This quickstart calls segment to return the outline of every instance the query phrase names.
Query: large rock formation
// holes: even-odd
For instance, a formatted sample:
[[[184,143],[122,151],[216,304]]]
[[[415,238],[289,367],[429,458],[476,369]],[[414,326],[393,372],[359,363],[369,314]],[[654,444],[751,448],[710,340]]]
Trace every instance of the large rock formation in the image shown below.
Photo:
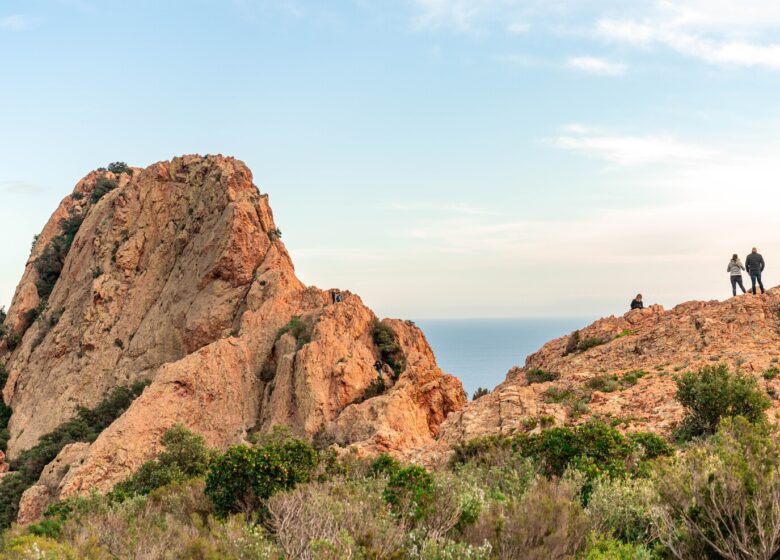
[[[460,409],[466,400],[459,380],[442,374],[421,331],[409,322],[386,320],[382,323],[397,340],[406,368],[386,392],[360,402],[368,386],[378,377],[373,365],[382,355],[374,340],[376,317],[355,295],[345,292],[343,302],[333,303],[330,293],[304,285],[297,279],[265,195],[254,186],[249,168],[233,158],[188,156],[116,173],[98,171],[88,174],[62,202],[38,238],[5,321],[8,334],[0,346],[0,357],[10,374],[2,397],[13,409],[7,453],[12,459],[76,413],[78,407],[94,407],[115,387],[146,379],[152,384],[92,445],[63,450],[58,463],[70,465],[61,477],[48,472],[28,501],[37,503],[97,489],[104,492],[157,453],[161,434],[178,422],[205,436],[209,445],[221,447],[246,440],[247,435],[283,423],[299,433],[355,448],[360,452],[390,451],[399,454],[431,443],[447,413]],[[39,262],[74,217],[83,219],[47,302],[40,302],[43,280]],[[108,178],[118,185],[102,196]]]
[[[762,373],[780,365],[780,289],[775,288],[763,296],[744,295],[724,301],[688,302],[665,312],[660,306],[632,311],[623,316],[602,319],[574,334],[551,341],[527,359],[524,367],[511,369],[505,381],[490,394],[470,403],[462,410],[451,414],[443,424],[439,441],[423,455],[428,459],[445,457],[452,444],[484,435],[507,434],[539,426],[542,422],[560,424],[581,422],[593,416],[620,421],[622,429],[653,431],[667,435],[682,416],[682,408],[674,399],[676,373],[722,363],[752,373],[775,399],[780,392],[780,378],[765,379]],[[530,383],[545,376],[539,371],[554,375],[554,380]],[[780,408],[780,401],[774,400],[775,409]]]

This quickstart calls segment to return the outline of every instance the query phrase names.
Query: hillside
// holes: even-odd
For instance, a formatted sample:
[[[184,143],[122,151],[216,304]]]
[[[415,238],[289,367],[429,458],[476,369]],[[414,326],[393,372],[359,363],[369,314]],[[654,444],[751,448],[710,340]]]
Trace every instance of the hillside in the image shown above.
[[[32,519],[52,500],[95,490],[106,491],[159,452],[161,435],[178,422],[204,437],[209,446],[223,448],[282,423],[303,436],[369,453],[387,451],[398,454],[430,444],[447,414],[464,406],[465,397],[459,380],[440,371],[422,332],[409,322],[377,319],[356,295],[343,291],[343,301],[336,303],[329,292],[303,285],[296,277],[266,196],[253,184],[251,171],[240,161],[221,156],[185,156],[137,170],[120,165],[89,173],[60,204],[36,241],[5,321],[0,357],[9,375],[2,396],[11,409],[6,454],[12,465],[28,449],[52,460],[50,447],[41,452],[41,437],[62,432],[83,410],[99,407],[113,392],[141,381],[149,385],[116,419],[110,417],[95,440],[66,446],[37,485],[27,491],[21,506]],[[377,384],[376,360],[383,362],[383,384]],[[58,439],[62,442],[93,438],[76,435]]]
[[[780,364],[780,290],[774,287],[764,296],[745,295],[723,301],[691,301],[665,311],[661,306],[631,311],[623,316],[604,318],[575,333],[549,342],[527,359],[524,367],[510,370],[505,381],[490,394],[470,403],[462,410],[453,413],[443,425],[438,451],[445,454],[453,443],[485,435],[513,433],[547,425],[580,423],[594,416],[612,421],[627,431],[646,430],[666,435],[682,417],[682,407],[674,399],[676,388],[674,378],[678,373],[720,363],[751,373],[772,396],[780,395],[780,378],[776,378]],[[775,399],[773,406],[780,409],[780,403]]]

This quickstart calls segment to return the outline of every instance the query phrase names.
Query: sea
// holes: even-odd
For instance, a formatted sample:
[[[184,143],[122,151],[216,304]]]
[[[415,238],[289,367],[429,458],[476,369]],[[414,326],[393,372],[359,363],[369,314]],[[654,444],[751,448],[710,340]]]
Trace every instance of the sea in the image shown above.
[[[593,317],[575,318],[527,318],[505,319],[422,319],[414,321],[424,332],[442,370],[459,377],[470,398],[479,386],[492,389],[504,380],[510,367],[524,365],[526,357],[539,349],[548,341],[568,334],[593,322]]]

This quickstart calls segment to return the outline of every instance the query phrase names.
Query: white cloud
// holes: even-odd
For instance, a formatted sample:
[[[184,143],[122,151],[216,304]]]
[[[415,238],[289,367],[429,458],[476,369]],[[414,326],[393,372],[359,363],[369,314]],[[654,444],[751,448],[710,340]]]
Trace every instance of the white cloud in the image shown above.
[[[597,35],[607,40],[646,47],[664,46],[684,55],[700,59],[713,64],[780,69],[780,43],[765,39],[766,32],[776,32],[780,27],[780,2],[763,0],[745,0],[739,3],[729,0],[680,0],[674,2],[659,0],[654,11],[642,18],[600,19],[595,26]]]
[[[579,57],[571,57],[566,62],[567,67],[592,74],[610,76],[615,76],[624,74],[626,70],[626,65],[622,63],[612,61],[602,58],[591,56],[583,56]]]
[[[685,143],[670,136],[610,136],[598,135],[596,136],[561,136],[550,141],[553,145],[560,148],[574,151],[590,157],[604,160],[610,163],[626,166],[693,161],[712,161],[718,153],[707,148]]]
[[[530,28],[530,26],[527,22],[518,21],[512,23],[507,26],[507,31],[511,34],[516,34],[514,35],[526,33]]]
[[[30,24],[29,20],[26,16],[20,15],[12,15],[8,16],[0,17],[0,29],[14,30],[17,31],[28,29]]]

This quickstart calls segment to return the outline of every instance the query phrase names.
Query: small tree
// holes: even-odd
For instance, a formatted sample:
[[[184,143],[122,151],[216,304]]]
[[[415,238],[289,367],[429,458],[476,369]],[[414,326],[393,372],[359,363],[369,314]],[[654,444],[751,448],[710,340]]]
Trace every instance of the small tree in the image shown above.
[[[383,494],[384,499],[398,516],[409,519],[414,522],[422,519],[429,513],[434,503],[435,497],[435,486],[433,476],[423,467],[416,465],[412,465],[393,472],[388,482]]]
[[[715,433],[722,418],[740,416],[753,423],[765,422],[765,411],[771,404],[769,397],[758,386],[755,378],[740,372],[731,373],[725,363],[717,366],[705,366],[697,372],[687,372],[676,380],[677,386],[676,399],[686,408],[686,415],[675,434],[680,440],[689,440],[698,436],[705,436]]]

